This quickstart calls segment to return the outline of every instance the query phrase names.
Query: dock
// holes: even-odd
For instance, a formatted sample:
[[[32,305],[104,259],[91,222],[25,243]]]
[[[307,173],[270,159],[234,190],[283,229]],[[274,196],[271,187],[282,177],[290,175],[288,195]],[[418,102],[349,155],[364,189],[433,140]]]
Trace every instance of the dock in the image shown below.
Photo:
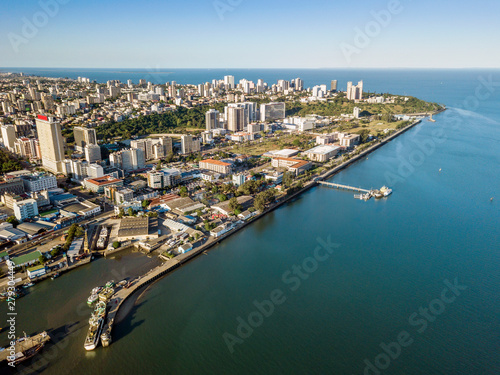
[[[178,260],[172,259],[153,269],[141,277],[134,281],[132,285],[128,288],[122,288],[116,292],[108,302],[108,311],[105,324],[103,328],[102,332],[107,332],[111,335],[116,316],[122,304],[136,291],[144,286],[149,284],[157,280],[172,270],[179,267],[181,263]]]
[[[10,347],[3,348],[5,349],[0,352],[0,363],[9,359],[12,355],[16,356],[14,361],[21,361],[27,359],[38,351],[37,349],[34,353],[29,353],[31,349],[33,349],[40,345],[43,346],[50,340],[50,336],[45,331],[41,333],[31,337],[27,336],[17,339],[15,345],[14,350]]]
[[[319,184],[334,188],[341,190],[347,190],[364,193],[371,193],[371,190],[354,187],[346,185],[338,184],[330,182],[320,181],[318,181]]]

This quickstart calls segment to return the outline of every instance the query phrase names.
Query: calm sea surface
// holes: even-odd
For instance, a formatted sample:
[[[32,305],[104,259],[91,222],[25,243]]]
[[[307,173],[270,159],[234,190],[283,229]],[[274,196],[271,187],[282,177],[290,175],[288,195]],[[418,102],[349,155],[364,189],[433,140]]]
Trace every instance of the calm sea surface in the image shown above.
[[[347,80],[364,80],[367,90],[411,95],[448,105],[449,110],[435,117],[435,123],[425,121],[336,176],[331,181],[369,188],[390,185],[395,192],[386,200],[355,201],[352,193],[317,187],[263,218],[149,288],[114,331],[112,345],[87,354],[83,348],[90,311],[84,304],[91,288],[111,277],[115,279],[152,268],[155,261],[138,254],[125,254],[114,260],[98,260],[57,280],[43,282],[18,302],[18,331],[30,333],[53,329],[58,343],[47,347],[27,371],[48,374],[329,374],[483,375],[500,373],[500,88],[500,71],[476,70],[298,70],[174,70],[157,82],[199,83],[233,73],[237,80],[262,78],[272,83],[278,79],[303,78],[307,87],[337,79],[341,88]],[[104,70],[24,70],[28,73],[68,77],[85,76],[100,81],[148,78],[147,73]],[[6,334],[0,333],[0,344],[6,344]],[[6,317],[6,307],[1,304],[0,315]],[[276,303],[263,302],[274,298]]]

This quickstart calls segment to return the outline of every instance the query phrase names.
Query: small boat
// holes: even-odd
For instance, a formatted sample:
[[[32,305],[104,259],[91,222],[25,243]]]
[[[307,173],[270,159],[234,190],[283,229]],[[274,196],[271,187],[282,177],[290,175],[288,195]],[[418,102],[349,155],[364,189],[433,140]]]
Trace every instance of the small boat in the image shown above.
[[[104,288],[100,286],[97,287],[93,288],[91,292],[91,295],[96,294],[97,294]]]
[[[380,191],[383,195],[385,197],[390,196],[388,195],[392,194],[392,189],[388,188],[387,186],[383,186],[380,190]]]
[[[98,300],[99,298],[98,294],[93,294],[88,298],[87,303],[90,306]]]
[[[35,285],[33,282],[30,282],[23,285],[24,290],[25,289],[29,288]]]
[[[59,273],[55,273],[51,278],[53,280],[59,277],[61,275]]]
[[[115,281],[113,280],[111,280],[107,282],[105,286],[105,288],[113,288],[115,285]]]
[[[439,171],[440,172],[443,170],[440,168]]]

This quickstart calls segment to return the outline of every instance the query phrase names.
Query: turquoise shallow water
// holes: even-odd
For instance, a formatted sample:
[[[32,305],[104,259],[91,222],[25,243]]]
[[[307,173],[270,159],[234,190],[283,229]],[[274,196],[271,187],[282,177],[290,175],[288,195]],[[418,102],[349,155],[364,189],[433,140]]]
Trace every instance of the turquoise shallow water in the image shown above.
[[[388,199],[365,201],[353,200],[352,194],[318,186],[270,214],[152,286],[114,332],[115,341],[110,348],[84,354],[85,316],[78,308],[90,288],[102,278],[110,266],[127,272],[150,267],[143,258],[127,254],[119,261],[102,260],[64,276],[65,283],[42,284],[30,295],[19,301],[24,327],[31,331],[57,327],[64,339],[42,353],[40,360],[48,359],[40,371],[47,374],[350,374],[496,374],[500,371],[499,322],[500,165],[500,88],[468,110],[463,110],[463,100],[474,93],[481,77],[500,78],[498,71],[428,73],[409,71],[402,82],[392,82],[390,74],[376,78],[422,98],[447,104],[451,109],[436,117],[437,123],[424,122],[334,177],[332,181],[370,188],[389,184],[395,191]],[[327,258],[314,262],[312,258],[320,240],[336,244]],[[278,302],[263,315],[256,306],[272,297]],[[255,328],[237,332],[240,322],[250,320]],[[455,281],[466,288],[453,291],[446,283]],[[406,344],[399,352],[392,343],[399,338]],[[302,266],[302,280],[293,274],[296,266]],[[233,336],[233,347],[225,342],[224,334]],[[388,354],[381,347],[382,343],[389,345]]]

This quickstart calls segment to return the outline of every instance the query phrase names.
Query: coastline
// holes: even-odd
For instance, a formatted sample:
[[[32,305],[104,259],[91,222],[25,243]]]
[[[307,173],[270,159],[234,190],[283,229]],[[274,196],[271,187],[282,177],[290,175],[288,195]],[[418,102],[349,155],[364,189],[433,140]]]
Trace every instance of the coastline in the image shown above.
[[[327,171],[321,175],[306,183],[304,187],[295,193],[280,200],[259,214],[218,238],[214,239],[210,239],[204,244],[195,249],[167,261],[144,275],[140,276],[137,283],[128,289],[122,289],[114,296],[110,302],[112,307],[108,314],[106,324],[103,331],[110,326],[111,333],[115,323],[115,318],[124,302],[133,295],[138,290],[162,278],[174,270],[182,266],[234,234],[238,232],[260,218],[294,199],[311,188],[319,185],[318,181],[323,181],[335,175],[335,174],[361,159],[422,122],[422,119],[417,119],[404,128],[397,131],[386,138],[364,150],[354,157]],[[438,114],[446,110],[446,107],[432,114],[434,115]],[[123,290],[127,291],[118,295]],[[127,316],[123,315],[120,320]]]

